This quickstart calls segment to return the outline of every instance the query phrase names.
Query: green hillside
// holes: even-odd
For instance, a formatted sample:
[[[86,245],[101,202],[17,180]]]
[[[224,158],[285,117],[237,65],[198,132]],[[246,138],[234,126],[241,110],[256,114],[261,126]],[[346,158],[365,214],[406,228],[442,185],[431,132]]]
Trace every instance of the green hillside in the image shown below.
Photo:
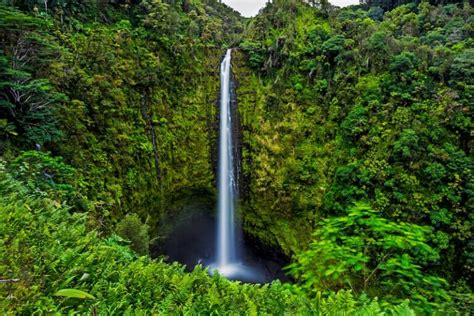
[[[337,8],[325,1],[273,0],[254,18],[246,18],[217,0],[134,0],[128,1],[0,0],[0,254],[0,313],[10,315],[394,315],[470,315],[474,312],[472,288],[474,267],[472,126],[474,74],[474,11],[467,1],[366,1],[356,6]],[[200,199],[215,203],[218,129],[219,66],[227,48],[233,48],[232,70],[236,88],[235,103],[238,111],[241,160],[240,199],[242,227],[248,239],[269,251],[285,255],[291,262],[285,270],[292,282],[275,281],[262,285],[230,281],[199,266],[189,273],[180,263],[169,263],[164,253],[155,253],[169,232],[162,225],[183,210],[182,206]]]

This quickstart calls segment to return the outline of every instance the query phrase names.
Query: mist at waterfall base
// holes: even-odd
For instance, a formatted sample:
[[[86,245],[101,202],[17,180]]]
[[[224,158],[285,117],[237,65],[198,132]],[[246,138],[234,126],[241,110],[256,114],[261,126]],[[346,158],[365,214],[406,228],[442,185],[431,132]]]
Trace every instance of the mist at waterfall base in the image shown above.
[[[208,267],[216,262],[216,225],[217,219],[214,213],[215,209],[211,202],[201,201],[197,197],[195,202],[189,202],[180,209],[175,217],[167,219],[165,225],[172,228],[160,245],[159,249],[152,249],[152,253],[155,257],[160,254],[165,254],[168,262],[178,262],[185,265],[188,271],[192,271],[196,265],[200,264],[204,267]],[[241,235],[236,242],[241,245],[240,250],[239,259],[242,263],[244,273],[240,275],[227,276],[228,279],[239,280],[248,283],[267,283],[277,279],[284,281],[291,281],[281,269],[289,263],[286,257],[277,250],[264,247],[248,237]]]
[[[236,206],[238,193],[237,176],[238,172],[236,166],[234,140],[233,132],[236,124],[233,120],[232,98],[233,97],[231,67],[232,50],[228,49],[221,65],[220,78],[221,87],[220,96],[219,133],[217,182],[217,216],[214,222],[211,217],[207,216],[205,210],[190,209],[186,212],[192,220],[184,221],[175,227],[179,234],[170,236],[165,244],[165,252],[169,257],[189,266],[200,264],[207,266],[211,274],[216,272],[229,279],[258,283],[268,282],[276,278],[282,278],[281,267],[277,262],[271,262],[262,258],[245,246],[242,236],[242,232],[236,216]],[[215,246],[209,250],[209,246]]]

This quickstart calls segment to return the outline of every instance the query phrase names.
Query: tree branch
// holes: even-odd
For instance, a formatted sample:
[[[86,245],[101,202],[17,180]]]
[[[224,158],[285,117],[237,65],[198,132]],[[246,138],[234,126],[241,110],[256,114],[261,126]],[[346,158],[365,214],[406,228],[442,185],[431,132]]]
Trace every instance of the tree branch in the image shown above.
[[[390,251],[389,253],[385,254],[374,269],[370,274],[364,281],[364,291],[366,290],[369,280],[372,278],[379,269],[380,266],[391,253]]]

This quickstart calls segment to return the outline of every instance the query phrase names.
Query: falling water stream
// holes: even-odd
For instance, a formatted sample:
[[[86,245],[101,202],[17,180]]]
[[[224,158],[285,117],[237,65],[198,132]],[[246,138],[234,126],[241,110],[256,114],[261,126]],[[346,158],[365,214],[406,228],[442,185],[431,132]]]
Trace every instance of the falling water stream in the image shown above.
[[[221,74],[220,72],[221,84],[220,117],[218,169],[218,205],[217,238],[217,269],[223,272],[229,269],[237,260],[236,250],[236,233],[235,212],[236,186],[234,166],[234,154],[232,131],[231,98],[231,89],[230,85],[231,71],[231,60],[232,52],[229,48],[221,65]]]
[[[211,265],[211,270],[216,270],[222,275],[231,278],[247,273],[238,256],[239,251],[238,236],[236,231],[238,227],[235,214],[237,190],[236,178],[236,174],[234,166],[234,156],[231,102],[232,93],[231,88],[231,66],[232,50],[228,49],[221,64],[220,75],[221,84],[220,99],[220,117],[219,140],[217,192],[218,190],[216,242],[216,262]]]

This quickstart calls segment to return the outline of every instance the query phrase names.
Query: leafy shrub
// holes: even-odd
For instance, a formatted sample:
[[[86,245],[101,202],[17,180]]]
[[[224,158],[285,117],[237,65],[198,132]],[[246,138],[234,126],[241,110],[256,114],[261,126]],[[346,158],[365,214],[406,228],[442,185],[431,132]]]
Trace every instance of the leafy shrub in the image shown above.
[[[13,171],[16,179],[32,187],[36,187],[44,191],[53,190],[70,192],[74,190],[74,185],[76,172],[75,169],[65,163],[62,157],[53,157],[47,153],[36,151],[26,151],[13,160],[9,165],[9,169]]]
[[[249,41],[245,41],[240,44],[241,49],[248,53],[249,63],[252,67],[256,69],[260,69],[262,66],[264,62],[263,50],[258,43],[253,42]]]
[[[149,241],[148,226],[142,223],[138,215],[136,214],[131,214],[123,218],[118,224],[116,228],[117,234],[123,238],[130,241],[130,245],[133,250],[139,255],[144,255],[148,254]]]
[[[443,279],[424,273],[423,269],[428,263],[438,259],[438,252],[428,244],[429,228],[401,222],[397,223],[383,218],[375,211],[365,204],[357,204],[349,209],[346,216],[329,218],[322,221],[314,233],[314,238],[308,250],[296,256],[296,262],[289,266],[289,270],[301,283],[304,288],[310,291],[337,291],[341,289],[351,289],[357,293],[366,293],[372,296],[380,295],[384,300],[398,302],[402,299],[411,298],[416,305],[429,312],[438,307],[435,303],[440,303],[448,300],[448,296],[444,288],[447,284]]]
[[[208,271],[199,266],[191,273],[187,273],[182,265],[153,260],[146,256],[136,257],[117,235],[102,240],[95,231],[86,231],[86,214],[70,214],[65,206],[47,196],[31,195],[32,190],[12,178],[0,161],[0,272],[1,279],[7,281],[0,283],[0,314],[85,314],[96,313],[100,315],[142,314],[239,315],[247,314],[296,315],[334,315],[333,311],[338,310],[341,315],[381,315],[394,309],[408,309],[405,305],[383,307],[375,300],[355,297],[352,293],[345,291],[324,296],[320,295],[316,301],[308,300],[299,289],[289,284],[282,284],[278,281],[264,285],[243,284],[227,280],[217,275],[209,276]],[[393,312],[392,315],[412,315],[405,313]]]

